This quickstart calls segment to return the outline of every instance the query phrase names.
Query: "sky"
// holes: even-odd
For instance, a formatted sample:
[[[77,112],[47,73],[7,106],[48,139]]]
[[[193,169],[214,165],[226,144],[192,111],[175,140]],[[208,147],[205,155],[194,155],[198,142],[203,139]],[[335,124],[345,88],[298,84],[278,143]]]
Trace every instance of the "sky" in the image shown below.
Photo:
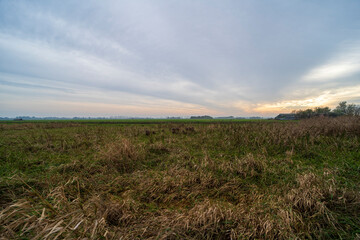
[[[224,116],[260,116],[269,117],[299,109],[327,106],[334,108],[341,100],[360,105],[360,0],[337,1],[275,0],[225,0],[221,1],[209,0],[140,0],[124,1],[120,0],[38,1],[0,0],[0,117],[31,116],[85,117],[114,116],[155,117],[201,115]]]

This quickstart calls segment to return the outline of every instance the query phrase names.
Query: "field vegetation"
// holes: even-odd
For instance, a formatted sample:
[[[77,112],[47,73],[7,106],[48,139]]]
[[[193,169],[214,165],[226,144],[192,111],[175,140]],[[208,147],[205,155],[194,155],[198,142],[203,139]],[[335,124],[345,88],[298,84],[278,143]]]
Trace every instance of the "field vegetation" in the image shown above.
[[[360,118],[343,116],[336,118],[314,118],[296,121],[217,122],[161,122],[150,124],[110,124],[79,122],[28,122],[0,124],[0,238],[7,239],[355,239],[360,237]]]

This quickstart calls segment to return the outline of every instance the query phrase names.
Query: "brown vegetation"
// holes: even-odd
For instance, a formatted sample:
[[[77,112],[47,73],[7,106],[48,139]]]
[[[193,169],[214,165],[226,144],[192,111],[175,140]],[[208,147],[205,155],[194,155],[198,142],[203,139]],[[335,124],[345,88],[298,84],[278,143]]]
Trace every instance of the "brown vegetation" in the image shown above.
[[[9,166],[7,175],[3,172],[0,197],[8,201],[0,201],[0,237],[7,239],[301,239],[356,238],[360,229],[360,199],[358,174],[359,164],[356,160],[359,155],[360,122],[358,118],[345,117],[332,119],[324,118],[306,120],[298,122],[264,122],[184,126],[175,124],[147,126],[91,126],[67,126],[48,130],[38,129],[8,128],[2,136],[8,147],[2,150],[4,163],[20,154],[22,164]],[[173,134],[173,129],[183,130],[190,134]],[[28,167],[22,168],[25,163]]]

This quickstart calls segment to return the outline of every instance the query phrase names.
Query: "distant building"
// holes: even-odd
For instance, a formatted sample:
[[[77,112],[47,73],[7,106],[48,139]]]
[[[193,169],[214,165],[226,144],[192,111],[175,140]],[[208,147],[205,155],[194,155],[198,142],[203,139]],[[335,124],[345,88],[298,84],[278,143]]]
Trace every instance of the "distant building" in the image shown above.
[[[297,120],[297,118],[296,114],[280,114],[274,118],[276,119],[274,120]]]

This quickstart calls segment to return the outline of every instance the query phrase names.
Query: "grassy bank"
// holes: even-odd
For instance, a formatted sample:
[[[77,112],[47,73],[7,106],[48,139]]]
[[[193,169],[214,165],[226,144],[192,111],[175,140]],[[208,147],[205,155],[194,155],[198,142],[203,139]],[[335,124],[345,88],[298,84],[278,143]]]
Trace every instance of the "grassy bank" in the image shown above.
[[[324,118],[292,122],[259,121],[245,122],[187,122],[179,121],[132,124],[109,124],[81,122],[25,122],[0,125],[0,237],[20,239],[45,238],[52,239],[75,238],[106,239],[206,239],[287,239],[291,238],[338,239],[353,239],[360,236],[360,118],[343,118],[331,119]]]

